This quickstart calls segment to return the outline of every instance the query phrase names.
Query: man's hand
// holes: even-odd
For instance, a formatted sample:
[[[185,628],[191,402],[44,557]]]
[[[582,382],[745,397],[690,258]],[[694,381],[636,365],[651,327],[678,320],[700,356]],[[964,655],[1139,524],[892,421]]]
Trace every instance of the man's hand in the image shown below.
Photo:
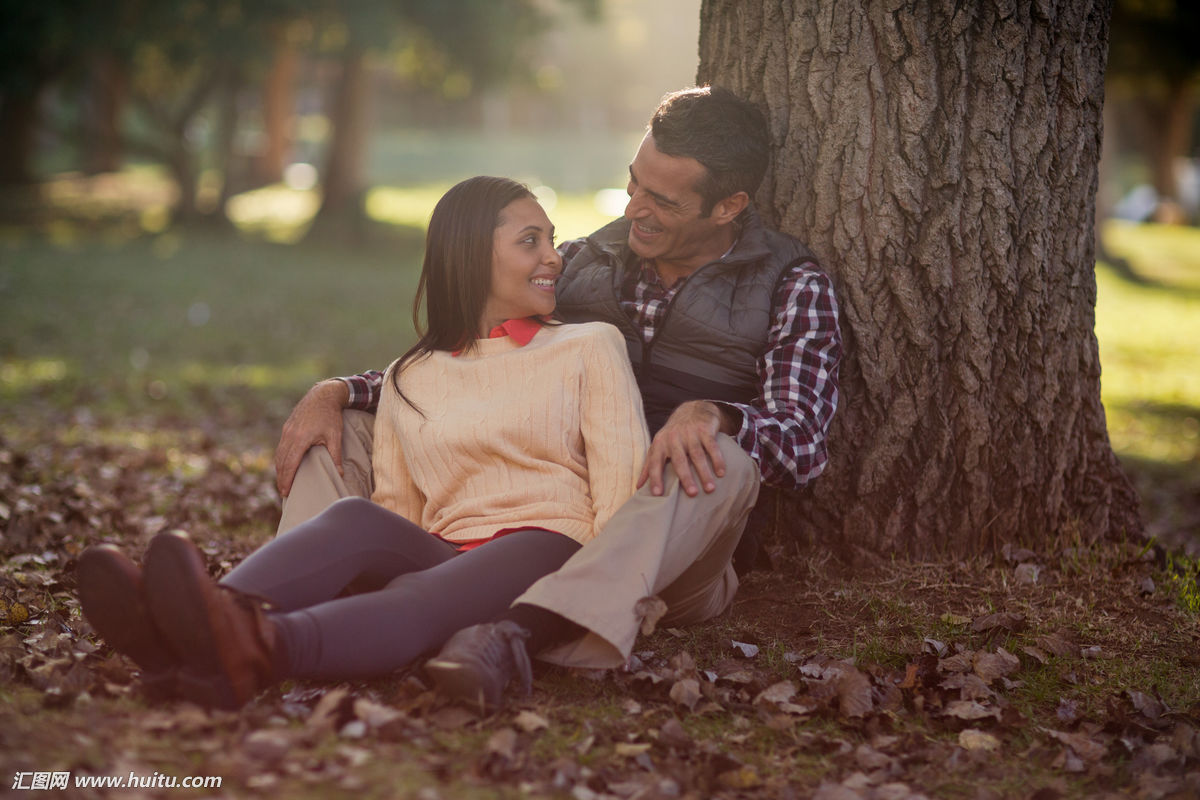
[[[294,408],[283,426],[275,460],[277,475],[277,487],[282,497],[288,496],[298,467],[303,457],[311,447],[322,445],[327,448],[339,473],[343,475],[342,456],[342,434],[343,430],[342,411],[349,399],[348,388],[343,381],[334,379],[321,382],[312,387]]]
[[[689,401],[676,408],[651,443],[638,484],[639,489],[649,481],[651,493],[658,497],[663,491],[663,471],[668,460],[679,478],[682,489],[690,498],[699,494],[698,484],[707,492],[715,491],[717,478],[725,475],[725,464],[716,440],[717,433],[735,434],[738,428],[732,415],[724,413],[720,407],[709,401]]]

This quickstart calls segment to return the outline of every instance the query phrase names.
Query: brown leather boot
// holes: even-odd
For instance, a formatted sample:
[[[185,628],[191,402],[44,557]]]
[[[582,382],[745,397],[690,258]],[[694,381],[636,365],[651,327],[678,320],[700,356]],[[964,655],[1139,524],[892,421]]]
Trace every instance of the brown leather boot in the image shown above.
[[[218,585],[207,573],[203,556],[185,532],[174,531],[157,534],[151,541],[146,553],[144,579],[147,602],[155,624],[183,663],[178,680],[178,691],[184,697],[209,707],[237,709],[277,680],[275,666],[277,632],[261,602]]]
[[[142,570],[115,546],[104,544],[89,547],[81,554],[76,569],[78,592],[84,615],[95,631],[114,649],[132,659],[141,669],[143,682],[148,686],[163,686],[170,683],[169,673],[181,663],[154,625],[144,597]]]

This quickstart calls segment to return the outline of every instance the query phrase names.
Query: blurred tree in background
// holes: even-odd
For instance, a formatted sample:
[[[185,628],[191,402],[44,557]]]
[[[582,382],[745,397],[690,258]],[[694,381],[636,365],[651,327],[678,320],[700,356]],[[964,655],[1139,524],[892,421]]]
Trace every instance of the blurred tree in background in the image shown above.
[[[239,191],[279,179],[288,160],[301,73],[308,72],[305,83],[326,86],[327,133],[321,165],[322,204],[314,228],[321,232],[351,232],[362,213],[366,143],[371,123],[373,82],[379,64],[408,56],[421,80],[451,94],[515,79],[528,79],[529,47],[554,21],[538,0],[409,0],[386,3],[353,3],[336,0],[119,0],[105,5],[72,0],[49,0],[35,4],[5,0],[0,5],[6,22],[0,34],[0,186],[23,186],[38,180],[33,166],[40,131],[75,142],[85,171],[102,172],[119,168],[127,154],[165,165],[178,188],[171,216],[176,220],[223,219],[224,202]],[[249,113],[256,118],[260,139],[253,158],[241,158],[237,140]],[[58,102],[56,118],[47,118],[46,93],[52,89],[75,102]],[[571,4],[590,17],[598,14],[599,0],[572,0]],[[258,108],[247,108],[248,96],[258,97]]]
[[[1135,154],[1145,160],[1158,201],[1153,216],[1160,222],[1183,222],[1186,213],[1180,190],[1179,173],[1180,162],[1195,152],[1197,97],[1200,86],[1200,5],[1193,0],[1116,0],[1111,26],[1105,135],[1115,153]]]

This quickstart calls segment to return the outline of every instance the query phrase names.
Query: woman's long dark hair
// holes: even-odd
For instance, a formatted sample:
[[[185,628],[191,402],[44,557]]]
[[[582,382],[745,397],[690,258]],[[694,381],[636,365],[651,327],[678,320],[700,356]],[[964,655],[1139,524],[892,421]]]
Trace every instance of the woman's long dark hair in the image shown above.
[[[392,372],[392,384],[406,403],[416,408],[400,389],[399,374],[406,365],[435,350],[469,350],[473,347],[479,323],[490,291],[494,236],[503,209],[516,200],[535,197],[525,185],[506,178],[481,176],[465,180],[452,187],[435,205],[427,231],[424,258],[413,307],[413,324],[420,338],[399,360]]]

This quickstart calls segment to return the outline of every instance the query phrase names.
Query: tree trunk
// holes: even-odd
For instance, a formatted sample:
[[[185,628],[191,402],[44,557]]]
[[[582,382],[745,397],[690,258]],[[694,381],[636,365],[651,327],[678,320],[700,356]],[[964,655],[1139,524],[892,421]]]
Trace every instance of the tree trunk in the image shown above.
[[[1156,222],[1180,224],[1186,221],[1179,200],[1178,182],[1175,170],[1177,161],[1186,156],[1191,137],[1195,106],[1193,89],[1190,80],[1179,80],[1168,85],[1165,97],[1155,103],[1155,114],[1151,117],[1152,123],[1149,154],[1154,186],[1159,198],[1159,205],[1155,213]]]
[[[1038,543],[1060,532],[1084,538],[1141,533],[1136,495],[1111,450],[1099,393],[1100,366],[1094,328],[1093,224],[1109,5],[1103,1],[927,0],[849,4],[826,0],[704,0],[701,13],[699,80],[727,86],[765,108],[774,140],[773,163],[757,199],[766,219],[805,241],[818,253],[838,288],[846,356],[841,372],[842,402],[831,433],[829,469],[808,490],[787,500],[788,533],[840,548],[923,555],[986,553],[1009,541]]]
[[[364,169],[368,131],[369,76],[366,66],[365,47],[351,43],[342,57],[342,72],[333,94],[332,130],[322,177],[322,202],[310,233],[341,238],[354,238],[361,232],[364,212],[362,205],[364,186]]]
[[[119,170],[122,163],[122,140],[120,130],[120,119],[128,97],[128,76],[126,67],[113,53],[100,53],[94,58],[87,88],[87,100],[80,111],[87,117],[83,127],[86,132],[84,144],[84,169],[89,175]]]
[[[39,102],[44,81],[38,81],[35,86],[26,91],[14,89],[0,95],[0,186],[22,186],[30,184],[35,180],[33,161],[36,149],[36,137],[39,120]]]
[[[256,179],[260,185],[279,182],[290,157],[291,145],[291,128],[294,111],[294,90],[299,58],[295,46],[289,43],[285,36],[280,36],[271,68],[264,83],[263,95],[264,145],[256,164]]]
[[[239,116],[239,96],[244,85],[243,70],[235,65],[229,69],[218,91],[218,120],[216,140],[216,163],[221,175],[221,189],[212,221],[223,224],[229,221],[225,214],[226,205],[234,195],[248,188],[250,179],[247,173],[245,159],[238,158],[236,138]]]

